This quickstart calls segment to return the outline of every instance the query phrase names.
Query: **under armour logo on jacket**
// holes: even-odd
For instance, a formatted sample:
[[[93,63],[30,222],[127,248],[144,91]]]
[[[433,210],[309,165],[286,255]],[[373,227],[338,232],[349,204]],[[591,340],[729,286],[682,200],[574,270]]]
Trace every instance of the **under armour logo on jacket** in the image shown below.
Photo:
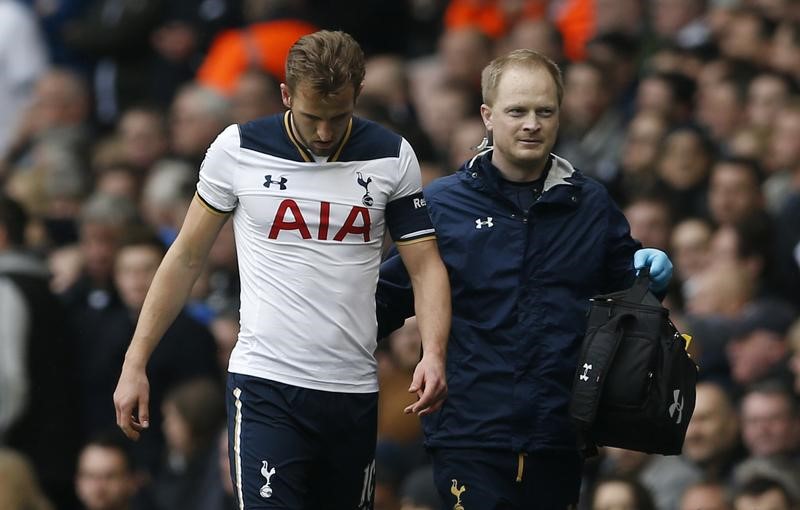
[[[592,364],[584,363],[583,366],[584,370],[583,374],[579,374],[579,379],[583,381],[587,381],[589,380],[588,373],[592,368]]]
[[[488,217],[484,220],[479,218],[475,220],[476,225],[476,229],[480,229],[484,227],[490,228],[494,226],[493,221],[493,217]]]
[[[263,185],[268,188],[273,184],[277,184],[280,186],[280,190],[284,190],[287,188],[286,184],[287,182],[287,178],[283,176],[280,177],[280,180],[273,180],[271,175],[265,175],[265,181]]]
[[[674,417],[676,410],[678,414],[676,421],[676,424],[680,424],[682,420],[682,411],[684,400],[680,395],[680,389],[675,389],[673,392],[673,396],[674,402],[670,405],[669,409],[669,413],[670,417]]]

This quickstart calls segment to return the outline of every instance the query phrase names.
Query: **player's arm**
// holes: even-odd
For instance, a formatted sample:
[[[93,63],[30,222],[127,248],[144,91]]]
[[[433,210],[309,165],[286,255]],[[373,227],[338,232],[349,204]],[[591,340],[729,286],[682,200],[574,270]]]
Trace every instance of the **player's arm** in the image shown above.
[[[418,394],[418,401],[404,409],[406,413],[415,413],[421,416],[436,411],[442,404],[447,392],[445,373],[445,358],[451,320],[451,304],[449,278],[445,267],[440,257],[437,245],[434,237],[411,243],[398,243],[397,248],[410,277],[413,289],[417,321],[422,341],[423,355],[415,370],[409,391]]]
[[[175,241],[167,252],[158,269],[148,292],[130,345],[127,351],[118,384],[114,396],[117,424],[129,438],[138,439],[140,432],[149,426],[149,385],[145,370],[149,357],[166,331],[183,307],[196,280],[199,275],[214,241],[229,215],[213,211],[196,195],[189,208],[182,227]]]

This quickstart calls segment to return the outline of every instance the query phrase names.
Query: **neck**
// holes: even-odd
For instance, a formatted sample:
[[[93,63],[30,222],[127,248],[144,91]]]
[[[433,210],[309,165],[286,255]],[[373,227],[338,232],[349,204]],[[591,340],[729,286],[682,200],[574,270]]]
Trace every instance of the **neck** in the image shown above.
[[[540,178],[548,167],[551,160],[549,156],[543,161],[538,161],[530,166],[521,166],[511,162],[500,156],[498,152],[492,150],[491,157],[492,164],[498,169],[503,178],[511,182],[533,182]]]

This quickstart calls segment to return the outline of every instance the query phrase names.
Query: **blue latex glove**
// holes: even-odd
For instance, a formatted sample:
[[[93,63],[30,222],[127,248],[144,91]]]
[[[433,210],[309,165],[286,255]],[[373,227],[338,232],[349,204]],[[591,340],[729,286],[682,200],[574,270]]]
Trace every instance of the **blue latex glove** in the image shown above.
[[[644,248],[636,251],[634,255],[634,267],[637,271],[645,267],[650,267],[650,289],[655,293],[659,293],[666,290],[671,278],[673,270],[673,266],[670,260],[666,254],[660,250],[652,248]]]

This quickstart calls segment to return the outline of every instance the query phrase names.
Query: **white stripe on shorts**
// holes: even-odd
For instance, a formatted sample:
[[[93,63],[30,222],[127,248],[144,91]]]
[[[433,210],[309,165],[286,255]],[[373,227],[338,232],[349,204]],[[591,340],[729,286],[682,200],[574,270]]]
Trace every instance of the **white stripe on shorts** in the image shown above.
[[[239,503],[239,510],[244,510],[242,482],[241,451],[241,440],[242,404],[240,398],[241,392],[241,388],[235,388],[233,392],[235,399],[236,414],[235,415],[234,438],[234,444],[233,446],[234,454],[236,485]]]

